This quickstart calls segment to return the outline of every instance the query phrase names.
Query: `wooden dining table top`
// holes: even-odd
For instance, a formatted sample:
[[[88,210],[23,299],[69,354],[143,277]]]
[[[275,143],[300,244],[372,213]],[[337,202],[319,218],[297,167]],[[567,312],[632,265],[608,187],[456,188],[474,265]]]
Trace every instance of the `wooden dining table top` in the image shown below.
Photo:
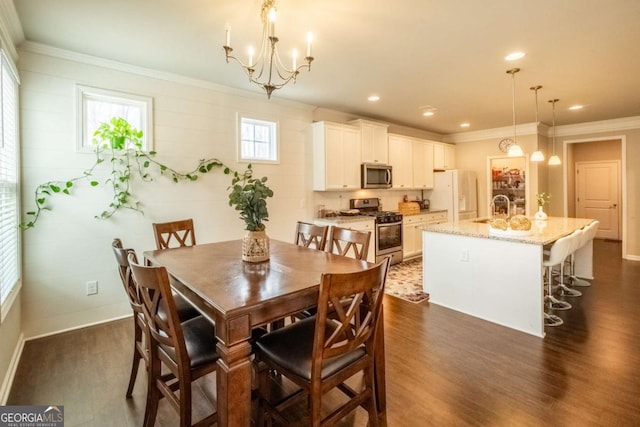
[[[306,293],[313,290],[317,293],[322,273],[341,273],[357,271],[367,268],[369,263],[299,246],[289,243],[270,239],[270,259],[264,262],[252,263],[241,261],[242,240],[237,240],[204,244],[199,244],[194,246],[144,252],[145,259],[156,265],[163,265],[175,280],[187,285],[197,296],[210,304],[210,308],[225,317],[270,301],[285,297],[291,297],[299,293]]]

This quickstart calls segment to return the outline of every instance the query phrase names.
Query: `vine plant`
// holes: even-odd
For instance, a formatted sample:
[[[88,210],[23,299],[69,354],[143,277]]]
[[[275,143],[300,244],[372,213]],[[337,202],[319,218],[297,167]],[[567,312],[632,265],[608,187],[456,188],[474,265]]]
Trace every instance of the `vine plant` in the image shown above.
[[[54,195],[61,194],[70,195],[80,182],[87,181],[91,187],[98,187],[101,183],[93,178],[96,170],[103,162],[110,162],[111,170],[104,184],[111,187],[113,194],[112,200],[106,209],[94,218],[101,219],[108,219],[121,209],[129,209],[143,213],[140,204],[133,195],[130,180],[135,173],[144,181],[148,182],[153,180],[151,169],[156,167],[160,174],[169,176],[174,182],[187,181],[196,181],[200,175],[206,174],[215,169],[221,169],[225,175],[233,175],[232,187],[239,182],[253,182],[251,165],[243,172],[234,171],[217,158],[201,159],[195,168],[188,172],[180,172],[155,159],[156,151],[142,151],[142,131],[134,128],[124,119],[116,117],[107,122],[102,123],[94,133],[92,142],[95,146],[96,159],[94,164],[80,176],[65,181],[48,181],[37,186],[34,194],[35,208],[25,213],[29,219],[20,224],[21,229],[34,228],[43,212],[51,210],[49,198]],[[258,179],[262,182],[267,181],[264,177]],[[230,196],[229,205],[234,204]]]

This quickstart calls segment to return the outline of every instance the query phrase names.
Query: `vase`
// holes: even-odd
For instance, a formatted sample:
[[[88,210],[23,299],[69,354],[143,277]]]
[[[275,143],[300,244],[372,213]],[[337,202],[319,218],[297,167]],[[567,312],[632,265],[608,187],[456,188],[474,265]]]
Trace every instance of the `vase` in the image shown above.
[[[243,261],[256,263],[265,261],[269,259],[269,238],[265,231],[247,231],[247,232],[243,239],[242,246],[242,259]]]
[[[542,221],[547,220],[548,216],[543,210],[543,206],[539,206],[537,211],[534,216],[536,220],[540,220]]]

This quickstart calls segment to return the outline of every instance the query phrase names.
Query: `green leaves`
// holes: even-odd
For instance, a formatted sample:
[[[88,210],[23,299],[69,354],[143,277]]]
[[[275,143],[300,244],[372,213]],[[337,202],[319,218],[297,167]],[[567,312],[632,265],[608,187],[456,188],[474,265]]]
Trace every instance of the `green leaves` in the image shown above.
[[[21,229],[34,228],[42,212],[52,210],[47,198],[60,193],[70,195],[80,181],[86,180],[90,187],[98,187],[101,183],[93,177],[100,164],[109,165],[110,171],[103,183],[112,190],[112,196],[108,208],[94,218],[108,219],[121,209],[130,209],[143,213],[139,202],[135,200],[131,187],[131,179],[135,173],[146,183],[153,180],[150,170],[155,166],[160,175],[169,174],[172,181],[176,183],[183,181],[196,182],[200,176],[211,172],[215,169],[221,169],[225,175],[232,175],[232,191],[229,196],[229,205],[235,205],[235,209],[241,212],[241,218],[245,221],[247,230],[264,230],[263,222],[269,220],[265,198],[273,196],[273,192],[266,185],[267,178],[252,179],[252,166],[249,164],[244,172],[240,173],[223,164],[218,158],[200,159],[198,165],[190,172],[180,172],[154,159],[156,151],[142,152],[143,131],[133,128],[126,120],[116,117],[99,125],[93,136],[93,142],[95,146],[95,163],[78,177],[62,181],[50,181],[39,185],[34,192],[35,209],[25,212],[31,219],[20,224]]]
[[[265,229],[264,222],[268,221],[268,212],[266,199],[273,196],[273,191],[266,185],[267,177],[256,179],[251,176],[253,172],[249,164],[246,171],[242,174],[235,171],[233,174],[231,189],[229,196],[229,205],[234,206],[235,210],[240,211],[240,218],[245,222],[246,230],[253,231],[261,231]]]

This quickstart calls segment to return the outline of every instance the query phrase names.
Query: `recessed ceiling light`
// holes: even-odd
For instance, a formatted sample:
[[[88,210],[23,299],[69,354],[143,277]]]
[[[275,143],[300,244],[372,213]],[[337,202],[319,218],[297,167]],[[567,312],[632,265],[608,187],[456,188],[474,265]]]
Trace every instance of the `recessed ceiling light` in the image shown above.
[[[580,110],[584,108],[583,105],[574,105],[567,108],[570,110]]]
[[[380,97],[377,95],[372,95],[367,98],[369,102],[375,102],[380,100]]]
[[[425,111],[421,114],[426,117],[430,117],[434,115],[436,113],[432,110],[427,110],[429,111]]]
[[[466,128],[470,127],[470,123],[466,122],[463,123],[462,124],[461,122],[460,127],[465,128]]]
[[[526,53],[522,52],[514,52],[509,54],[505,57],[505,60],[510,61],[512,61],[520,59],[524,57]]]

